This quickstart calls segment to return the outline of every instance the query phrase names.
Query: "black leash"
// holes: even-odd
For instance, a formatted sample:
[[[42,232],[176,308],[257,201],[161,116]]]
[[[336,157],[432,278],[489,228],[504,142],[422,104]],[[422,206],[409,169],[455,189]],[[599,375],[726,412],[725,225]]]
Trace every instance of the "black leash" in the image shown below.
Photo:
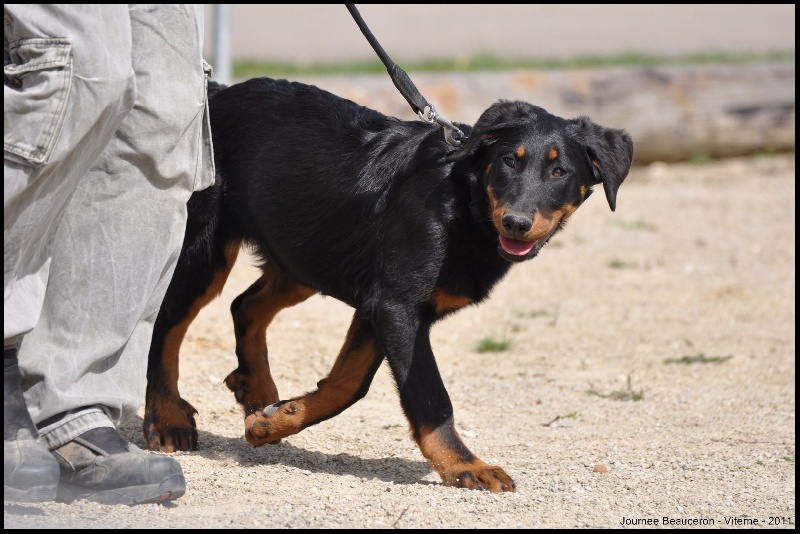
[[[466,135],[452,123],[439,115],[432,104],[428,103],[426,99],[422,96],[406,72],[393,62],[370,31],[354,4],[345,4],[348,10],[364,35],[385,66],[395,86],[410,105],[412,109],[422,120],[431,124],[437,123],[443,127],[445,140],[450,146],[457,148],[467,139]]]

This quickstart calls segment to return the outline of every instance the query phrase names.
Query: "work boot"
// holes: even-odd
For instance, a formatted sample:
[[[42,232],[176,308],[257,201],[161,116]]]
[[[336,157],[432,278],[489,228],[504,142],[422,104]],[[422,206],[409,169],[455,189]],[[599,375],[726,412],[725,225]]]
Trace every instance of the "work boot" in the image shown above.
[[[21,390],[19,368],[17,358],[17,344],[4,348],[4,500],[20,502],[42,502],[54,500],[60,475],[57,461],[45,445],[38,441],[38,432],[29,415]]]
[[[113,428],[102,427],[90,430],[53,451],[59,465],[61,474],[57,497],[61,501],[71,502],[77,499],[84,499],[104,504],[122,504],[131,505],[147,503],[158,503],[178,498],[185,493],[185,479],[179,463],[173,458],[164,455],[144,451],[129,443]]]

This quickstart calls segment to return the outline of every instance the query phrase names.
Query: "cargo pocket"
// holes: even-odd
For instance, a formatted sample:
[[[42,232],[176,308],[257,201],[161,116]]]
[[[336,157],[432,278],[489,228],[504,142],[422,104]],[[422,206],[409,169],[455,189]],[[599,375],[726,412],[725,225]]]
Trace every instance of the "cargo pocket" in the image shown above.
[[[204,103],[200,141],[199,158],[197,170],[198,174],[195,180],[194,191],[199,191],[214,185],[215,181],[215,166],[210,121],[208,98],[208,81],[213,75],[213,68],[203,59],[204,81],[205,86],[203,95]]]
[[[72,84],[72,45],[70,39],[50,38],[23,39],[12,43],[8,50],[8,62],[4,64],[4,158],[23,164],[39,167],[47,163],[53,151],[62,129]]]

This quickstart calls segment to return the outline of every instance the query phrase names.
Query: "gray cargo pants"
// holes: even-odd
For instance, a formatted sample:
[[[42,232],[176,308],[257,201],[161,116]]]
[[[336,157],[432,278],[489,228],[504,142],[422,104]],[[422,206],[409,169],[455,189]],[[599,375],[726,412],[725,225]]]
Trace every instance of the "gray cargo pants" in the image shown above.
[[[152,328],[180,252],[187,216],[186,203],[192,192],[213,184],[214,176],[205,90],[208,67],[202,59],[203,31],[202,5],[65,5],[4,4],[4,341],[24,335],[19,361],[27,407],[48,447],[55,448],[92,428],[117,424],[136,413],[143,401],[148,353]]]

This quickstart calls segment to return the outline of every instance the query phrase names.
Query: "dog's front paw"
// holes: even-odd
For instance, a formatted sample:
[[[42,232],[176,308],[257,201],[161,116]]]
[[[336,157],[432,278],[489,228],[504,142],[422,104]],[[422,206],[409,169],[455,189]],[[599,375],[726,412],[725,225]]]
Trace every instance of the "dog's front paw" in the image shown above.
[[[299,403],[295,401],[279,401],[268,406],[261,411],[247,416],[245,420],[245,435],[247,442],[254,446],[258,446],[268,443],[273,444],[278,442],[283,438],[301,431],[301,414],[298,413]]]
[[[177,403],[163,403],[156,407],[148,403],[143,423],[144,436],[150,450],[163,452],[194,451],[198,449],[198,436],[194,415],[198,413],[194,407],[184,400],[179,398]]]
[[[494,492],[514,492],[516,489],[516,484],[502,468],[480,462],[473,464],[457,464],[451,467],[442,473],[443,483],[447,486],[481,490],[486,490]]]

